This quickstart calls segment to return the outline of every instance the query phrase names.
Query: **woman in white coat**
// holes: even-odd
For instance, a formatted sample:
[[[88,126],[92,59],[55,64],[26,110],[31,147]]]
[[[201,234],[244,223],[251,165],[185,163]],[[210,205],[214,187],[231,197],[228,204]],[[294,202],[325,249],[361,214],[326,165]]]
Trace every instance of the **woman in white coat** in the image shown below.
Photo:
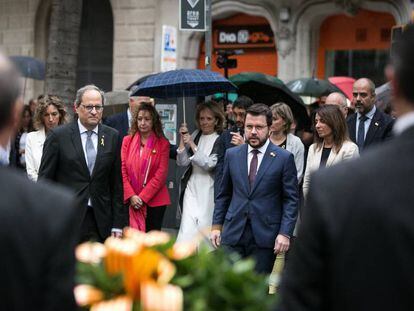
[[[34,118],[34,125],[37,131],[29,133],[27,136],[25,156],[26,156],[26,169],[29,179],[37,182],[39,168],[41,161],[44,141],[49,130],[54,128],[59,125],[65,123],[66,112],[62,101],[58,96],[52,95],[45,95],[39,98]]]
[[[285,149],[293,154],[297,172],[298,184],[302,180],[304,164],[304,146],[301,140],[296,136],[290,133],[291,127],[294,121],[294,119],[292,111],[288,105],[284,103],[276,103],[270,107],[273,115],[273,119],[272,124],[270,128],[271,133],[270,135],[270,139],[272,143],[280,147]]]
[[[187,126],[183,124],[180,129],[180,142],[177,151],[177,165],[188,167],[182,178],[180,193],[181,221],[178,235],[177,242],[183,242],[194,241],[204,234],[207,235],[210,231],[212,221],[214,205],[214,169],[217,163],[217,146],[216,141],[223,129],[224,113],[218,104],[214,102],[208,102],[198,105],[196,113],[196,121],[197,129],[191,136],[188,132]]]
[[[347,124],[345,119],[338,106],[330,105],[324,105],[316,111],[314,123],[314,135],[315,143],[311,145],[309,149],[303,187],[305,198],[307,194],[311,180],[311,173],[322,167],[328,167],[343,161],[351,159],[359,156],[358,146],[349,139]]]

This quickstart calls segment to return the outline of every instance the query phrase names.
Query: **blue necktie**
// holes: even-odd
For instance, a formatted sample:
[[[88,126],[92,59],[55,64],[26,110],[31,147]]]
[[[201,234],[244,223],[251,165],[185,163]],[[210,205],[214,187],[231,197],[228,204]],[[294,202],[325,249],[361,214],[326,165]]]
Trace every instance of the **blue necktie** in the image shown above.
[[[361,115],[359,118],[359,122],[357,140],[357,144],[359,148],[360,152],[362,150],[364,146],[365,136],[365,122],[368,118],[364,115]]]
[[[90,174],[92,175],[93,169],[95,164],[96,156],[96,151],[93,144],[91,137],[93,135],[93,131],[87,131],[86,150],[86,154],[88,162],[89,163],[87,163]]]

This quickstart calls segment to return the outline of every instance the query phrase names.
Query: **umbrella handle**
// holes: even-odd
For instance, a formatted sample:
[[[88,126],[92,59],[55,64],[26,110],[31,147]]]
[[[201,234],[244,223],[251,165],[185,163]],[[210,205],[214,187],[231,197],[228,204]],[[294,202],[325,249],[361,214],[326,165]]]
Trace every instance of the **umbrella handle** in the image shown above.
[[[183,91],[183,99],[182,103],[183,107],[183,120],[185,124],[186,122],[186,117],[185,102],[185,95]]]

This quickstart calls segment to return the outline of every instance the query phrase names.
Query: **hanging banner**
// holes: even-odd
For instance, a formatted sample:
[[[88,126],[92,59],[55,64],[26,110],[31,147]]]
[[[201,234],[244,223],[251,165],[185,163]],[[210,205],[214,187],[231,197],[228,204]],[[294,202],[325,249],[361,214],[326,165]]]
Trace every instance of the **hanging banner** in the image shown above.
[[[177,29],[172,26],[163,25],[162,30],[162,35],[161,58],[161,62],[160,71],[162,72],[171,70],[175,70],[177,67]]]
[[[180,24],[180,30],[202,31],[206,31],[206,5],[205,0],[180,0],[179,4]]]

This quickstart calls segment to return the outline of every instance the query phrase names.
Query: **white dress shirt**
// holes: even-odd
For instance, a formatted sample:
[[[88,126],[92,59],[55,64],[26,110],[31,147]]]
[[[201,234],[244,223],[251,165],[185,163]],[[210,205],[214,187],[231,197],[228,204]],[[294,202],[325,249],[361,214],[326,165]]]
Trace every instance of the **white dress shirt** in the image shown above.
[[[257,149],[259,151],[257,155],[258,159],[258,162],[256,174],[259,169],[260,166],[263,159],[263,157],[266,151],[270,141],[267,139],[264,145],[261,147]],[[250,164],[253,157],[253,155],[252,150],[256,148],[252,148],[249,144],[248,146],[248,150],[247,165],[248,170],[247,171],[249,175],[250,169]]]
[[[4,147],[0,145],[0,165],[7,166],[9,165],[10,151],[11,148],[10,144],[10,140],[6,147]]]
[[[372,109],[366,114],[365,115],[367,118],[367,120],[365,120],[364,127],[364,141],[366,138],[366,136],[370,126],[371,122],[376,111],[376,106],[374,105]],[[358,112],[357,111],[356,124],[356,137],[358,137],[358,131],[361,114]]]
[[[84,152],[85,160],[88,166],[88,160],[86,152],[86,148],[87,134],[88,130],[82,125],[79,119],[78,118],[78,123],[80,134],[82,145],[83,150]],[[92,131],[94,132],[93,133],[91,137],[94,148],[97,153],[98,141],[98,126],[96,126]],[[92,207],[92,203],[90,197],[88,200],[88,205]]]
[[[130,108],[127,109],[128,126],[129,130],[131,128],[132,118],[133,117],[131,113]]]

